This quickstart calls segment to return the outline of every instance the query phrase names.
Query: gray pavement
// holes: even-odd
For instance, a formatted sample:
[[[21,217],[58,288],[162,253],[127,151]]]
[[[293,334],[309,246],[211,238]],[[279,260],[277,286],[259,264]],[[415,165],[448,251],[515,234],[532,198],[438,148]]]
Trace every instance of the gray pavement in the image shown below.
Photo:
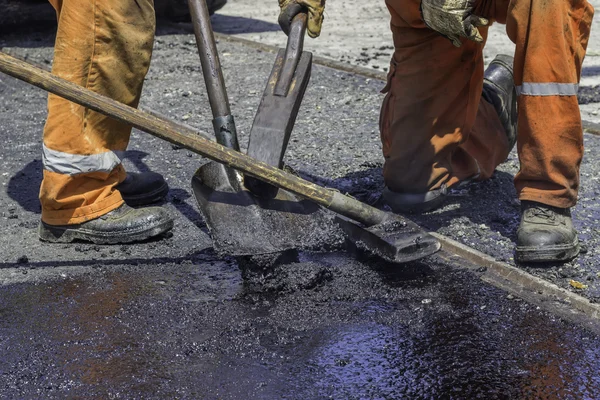
[[[0,136],[4,141],[0,155],[0,245],[0,398],[441,398],[594,398],[599,391],[600,339],[578,326],[480,281],[481,272],[463,268],[444,254],[402,267],[390,266],[368,259],[356,260],[340,249],[330,254],[303,252],[296,263],[283,264],[268,273],[245,270],[249,280],[242,280],[239,260],[216,257],[188,185],[193,173],[205,160],[140,132],[134,132],[126,165],[131,170],[151,169],[163,173],[172,187],[165,206],[178,219],[171,237],[132,246],[52,245],[40,243],[35,236],[40,213],[37,194],[41,173],[41,133],[45,116],[45,93],[0,75]],[[377,128],[381,82],[316,66],[285,160],[306,177],[372,202],[382,190],[380,147]],[[420,224],[510,263],[518,212],[511,180],[519,165],[514,154],[490,181],[453,193],[448,207],[417,219]],[[192,35],[182,27],[163,29],[157,38],[153,63],[144,89],[142,105],[210,133],[210,115]],[[575,216],[589,251],[569,266],[527,270],[570,290],[595,299],[598,288],[596,212],[598,137],[587,136],[582,199]],[[244,146],[274,55],[237,44],[220,43],[225,74]],[[51,31],[22,37],[0,36],[0,47],[40,64],[52,63]],[[568,284],[571,278],[583,281],[590,288],[578,292]]]

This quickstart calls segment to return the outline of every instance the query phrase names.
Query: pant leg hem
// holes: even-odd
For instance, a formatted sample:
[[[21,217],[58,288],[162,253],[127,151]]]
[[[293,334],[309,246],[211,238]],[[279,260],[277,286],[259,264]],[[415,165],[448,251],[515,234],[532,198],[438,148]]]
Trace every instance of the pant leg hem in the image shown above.
[[[80,224],[100,217],[116,209],[125,203],[119,191],[116,191],[106,198],[99,202],[91,205],[73,209],[61,210],[42,210],[42,221],[47,224],[52,225],[71,225]]]
[[[577,204],[577,200],[559,196],[550,192],[541,190],[531,189],[523,189],[519,195],[519,200],[524,201],[531,201],[541,203],[550,206],[560,208],[569,208],[573,207]]]

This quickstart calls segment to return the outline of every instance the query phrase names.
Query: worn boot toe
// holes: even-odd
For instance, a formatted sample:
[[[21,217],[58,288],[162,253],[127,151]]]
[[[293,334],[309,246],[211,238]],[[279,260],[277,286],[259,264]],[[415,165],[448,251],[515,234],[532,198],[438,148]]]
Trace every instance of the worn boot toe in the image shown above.
[[[569,208],[564,209],[548,206],[537,202],[522,201],[522,220],[517,232],[516,260],[523,263],[548,262],[548,263],[568,261],[577,256],[580,249],[577,233],[573,226]]]

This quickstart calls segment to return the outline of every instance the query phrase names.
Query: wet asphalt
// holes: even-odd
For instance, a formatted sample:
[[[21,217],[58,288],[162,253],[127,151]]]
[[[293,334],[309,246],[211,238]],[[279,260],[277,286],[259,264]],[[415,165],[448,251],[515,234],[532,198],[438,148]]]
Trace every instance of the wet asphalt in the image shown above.
[[[206,161],[193,154],[135,131],[125,164],[129,170],[154,170],[165,175],[172,189],[164,205],[177,220],[171,236],[133,246],[51,245],[38,242],[36,232],[40,212],[37,194],[41,173],[40,150],[45,111],[45,93],[0,75],[0,135],[4,141],[0,151],[0,250],[0,398],[150,398],[265,399],[532,398],[595,399],[600,391],[600,337],[481,281],[478,273],[442,255],[402,266],[385,264],[375,260],[351,256],[334,242],[329,253],[300,252],[298,259],[260,270],[236,259],[216,255],[188,183],[196,169]],[[315,66],[311,83],[285,161],[306,177],[375,203],[381,187],[381,160],[377,126],[381,82]],[[436,214],[422,217],[418,222],[511,263],[511,243],[518,205],[512,198],[510,183],[517,161],[513,155],[491,181],[453,194],[451,203]],[[153,63],[144,88],[142,105],[210,133],[211,123],[194,42],[190,33],[165,30],[157,38]],[[243,147],[274,56],[231,43],[220,43],[222,59]],[[0,38],[1,47],[41,65],[52,63],[51,32]],[[556,273],[555,283],[568,287],[568,278],[585,279],[593,290],[597,269],[592,248],[580,262],[554,269],[533,269],[544,278]],[[596,206],[590,197],[580,211],[586,241],[598,240],[593,222]],[[593,159],[598,138],[587,136],[588,159]],[[589,163],[582,176],[595,182],[593,166]],[[596,193],[590,183],[584,193]]]
[[[600,339],[495,288],[483,284],[473,273],[435,258],[401,267],[356,261],[344,254],[303,254],[298,262],[282,266],[259,284],[242,280],[236,262],[218,260],[207,250],[175,262],[159,259],[134,265],[113,265],[100,262],[77,276],[66,275],[40,282],[5,285],[0,293],[0,347],[4,353],[0,363],[0,387],[3,398],[154,398],[289,399],[522,398],[594,399],[600,386]]]

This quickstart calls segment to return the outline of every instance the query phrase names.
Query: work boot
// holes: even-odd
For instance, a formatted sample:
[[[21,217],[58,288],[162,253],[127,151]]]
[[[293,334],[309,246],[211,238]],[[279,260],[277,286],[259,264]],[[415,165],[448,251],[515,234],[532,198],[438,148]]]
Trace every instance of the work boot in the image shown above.
[[[387,205],[396,213],[401,213],[418,214],[434,210],[440,207],[445,200],[448,192],[446,185],[440,186],[440,188],[419,194],[417,193],[400,193],[392,191],[386,187],[383,192],[382,196]]]
[[[415,193],[400,193],[392,191],[386,187],[382,194],[384,200],[394,212],[399,213],[418,214],[432,211],[442,206],[450,190],[445,184],[438,188],[421,194]],[[456,184],[452,189],[459,189],[469,185],[478,179],[479,175],[477,174]]]
[[[514,61],[513,57],[506,55],[497,55],[495,59],[489,65],[484,74],[484,78],[482,96],[486,101],[493,105],[503,126],[509,142],[509,149],[512,150],[517,140],[517,96],[513,73],[513,65]]]
[[[173,220],[162,207],[153,207],[134,209],[123,203],[122,206],[98,218],[80,224],[59,226],[46,224],[42,221],[39,227],[39,236],[42,241],[57,243],[69,243],[75,240],[89,241],[98,244],[118,244],[142,241],[158,235],[168,231],[173,228]]]
[[[115,187],[121,194],[125,202],[130,206],[143,206],[157,202],[165,198],[169,190],[169,186],[163,177],[159,174],[154,172],[134,173],[128,172],[126,179]]]
[[[558,208],[531,201],[522,201],[522,219],[517,234],[516,261],[523,263],[550,262],[558,262],[569,261],[578,255],[580,248],[576,230],[574,229],[569,208]]]

